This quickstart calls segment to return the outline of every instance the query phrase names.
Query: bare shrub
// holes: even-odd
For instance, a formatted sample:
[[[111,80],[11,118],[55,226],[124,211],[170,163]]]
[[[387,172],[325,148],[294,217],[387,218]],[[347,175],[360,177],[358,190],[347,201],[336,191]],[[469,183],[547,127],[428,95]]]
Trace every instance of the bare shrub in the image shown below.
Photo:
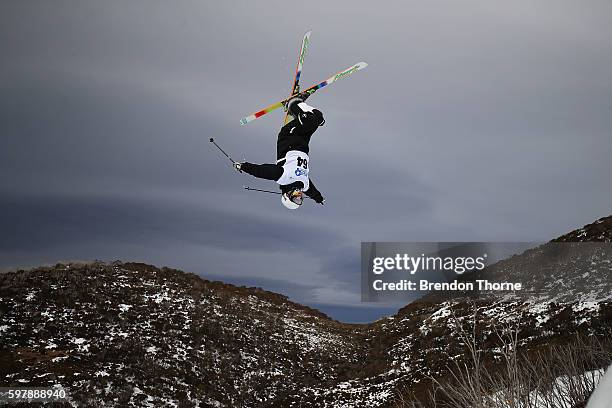
[[[466,319],[454,319],[455,330],[465,349],[465,358],[455,360],[447,367],[446,377],[430,377],[431,387],[425,400],[415,398],[408,389],[396,393],[394,408],[572,408],[583,407],[595,388],[603,371],[612,361],[612,342],[591,336],[575,335],[557,344],[548,344],[531,349],[521,348],[520,329],[518,325],[507,324],[494,328],[494,338],[499,345],[493,354],[492,348],[484,349],[481,336],[477,330],[477,311],[466,325]],[[498,361],[493,358],[494,353]]]

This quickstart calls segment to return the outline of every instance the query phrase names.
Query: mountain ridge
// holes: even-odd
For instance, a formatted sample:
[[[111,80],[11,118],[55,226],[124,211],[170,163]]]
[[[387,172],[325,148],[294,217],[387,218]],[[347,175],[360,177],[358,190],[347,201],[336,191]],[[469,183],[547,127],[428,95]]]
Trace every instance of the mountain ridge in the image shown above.
[[[418,396],[427,390],[427,377],[444,375],[449,360],[463,350],[456,332],[456,324],[466,324],[478,313],[478,330],[482,337],[482,345],[494,358],[498,344],[491,334],[501,322],[522,327],[521,340],[525,349],[562,341],[572,332],[603,337],[608,332],[612,318],[612,306],[599,302],[582,302],[566,305],[554,303],[527,304],[483,299],[473,301],[412,302],[394,314],[369,324],[353,324],[338,322],[318,310],[293,302],[282,294],[207,280],[197,275],[170,268],[159,268],[142,263],[116,261],[58,265],[0,273],[0,375],[14,386],[63,384],[70,390],[72,405],[139,406],[174,406],[233,407],[302,407],[391,406],[396,391],[408,387]],[[612,235],[612,217],[605,217],[550,242],[609,242]],[[519,255],[502,262],[511,267],[528,269],[529,262]],[[584,258],[578,266],[587,268],[591,258]]]

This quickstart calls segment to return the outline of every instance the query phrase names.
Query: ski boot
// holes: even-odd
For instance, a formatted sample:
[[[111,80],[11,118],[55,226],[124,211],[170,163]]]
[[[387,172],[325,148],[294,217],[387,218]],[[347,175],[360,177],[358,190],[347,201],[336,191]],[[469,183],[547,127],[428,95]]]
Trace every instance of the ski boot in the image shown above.
[[[306,101],[309,97],[312,94],[307,91],[300,92],[302,93],[297,94],[297,98],[298,97],[302,99],[302,101]]]
[[[305,101],[310,95],[311,94],[305,91],[304,92],[298,93],[292,96],[288,101],[284,103],[284,109],[286,113],[288,111],[290,106],[294,103],[300,103]]]

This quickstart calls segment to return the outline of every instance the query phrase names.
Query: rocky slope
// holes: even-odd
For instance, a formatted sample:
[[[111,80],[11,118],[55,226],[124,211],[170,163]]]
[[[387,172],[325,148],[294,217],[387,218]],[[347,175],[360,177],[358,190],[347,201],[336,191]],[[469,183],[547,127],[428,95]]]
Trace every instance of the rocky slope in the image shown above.
[[[489,351],[493,359],[500,344],[495,334],[506,329],[520,329],[520,345],[526,349],[561,341],[576,332],[603,337],[610,334],[612,311],[605,288],[612,270],[608,246],[583,246],[552,258],[546,245],[491,266],[487,276],[499,279],[520,275],[524,278],[536,276],[540,289],[559,284],[559,278],[570,282],[558,292],[571,296],[563,298],[503,299],[489,297],[446,299],[426,298],[403,307],[397,314],[368,325],[350,325],[334,321],[318,311],[290,302],[286,297],[254,288],[235,287],[172,269],[129,263],[59,264],[55,266],[0,274],[0,378],[6,378],[2,385],[24,386],[62,384],[69,390],[73,406],[327,407],[391,407],[397,390],[425,391],[428,376],[444,376],[449,362],[461,358],[465,351],[457,329],[475,323],[480,347]],[[558,238],[552,242],[612,242],[612,216]]]
[[[148,265],[118,262],[113,264],[61,265],[0,275],[0,376],[10,384],[22,386],[64,384],[71,392],[73,400],[91,405],[120,406],[246,406],[269,405],[304,386],[338,382],[362,363],[365,350],[360,335],[362,327],[336,322],[317,311],[288,301],[285,297],[253,288],[247,289],[201,279],[195,275],[165,268],[159,269]]]
[[[377,377],[367,380],[385,382],[394,390],[409,390],[418,396],[428,387],[427,377],[440,378],[447,374],[449,362],[462,358],[466,350],[458,329],[474,330],[480,349],[485,350],[493,361],[501,357],[499,333],[519,332],[519,344],[526,351],[553,343],[564,343],[579,334],[607,339],[612,332],[612,217],[607,217],[540,246],[492,265],[466,279],[487,279],[494,282],[519,281],[534,289],[528,296],[518,295],[491,296],[487,293],[480,292],[477,297],[429,295],[404,307],[395,315],[372,324],[368,332],[371,354],[369,361],[384,360],[386,364]]]
[[[612,242],[612,216],[608,216],[600,219],[579,229],[573,231],[555,239],[551,242],[601,242],[608,243]]]

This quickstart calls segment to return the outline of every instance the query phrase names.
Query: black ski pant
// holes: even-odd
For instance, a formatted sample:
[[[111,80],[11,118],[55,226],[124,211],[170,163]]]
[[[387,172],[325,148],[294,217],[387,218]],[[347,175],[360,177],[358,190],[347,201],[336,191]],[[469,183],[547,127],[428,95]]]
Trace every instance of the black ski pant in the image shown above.
[[[241,170],[255,177],[269,180],[276,181],[282,176],[284,170],[282,166],[275,164],[254,164],[247,162],[243,162],[241,168]]]

